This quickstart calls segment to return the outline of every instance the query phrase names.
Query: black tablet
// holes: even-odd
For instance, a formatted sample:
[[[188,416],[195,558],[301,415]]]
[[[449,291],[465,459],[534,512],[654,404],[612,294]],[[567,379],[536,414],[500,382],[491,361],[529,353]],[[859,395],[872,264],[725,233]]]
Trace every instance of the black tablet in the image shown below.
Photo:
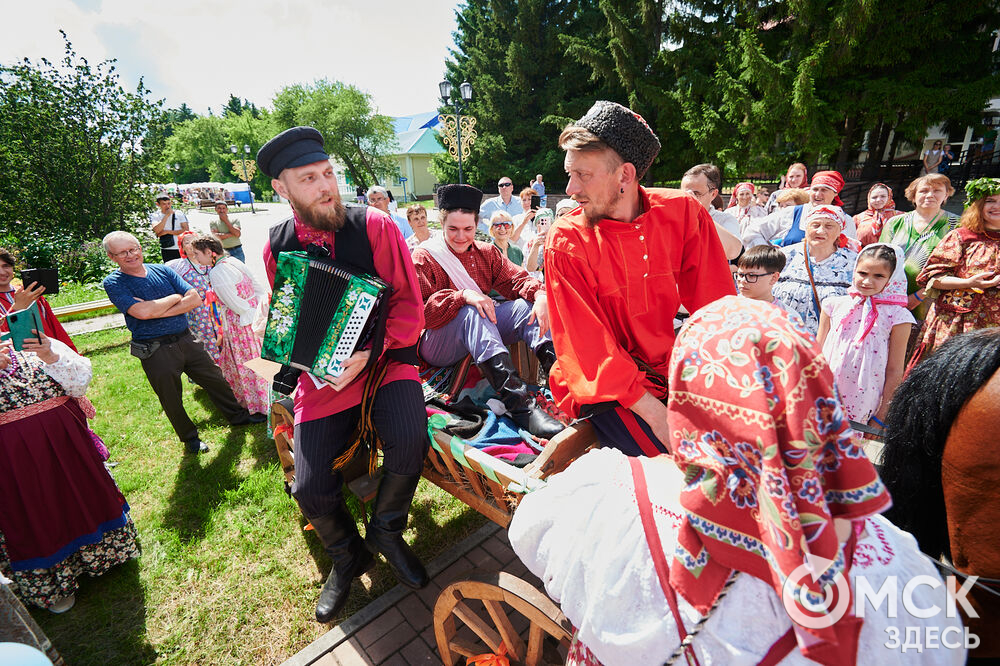
[[[57,269],[24,269],[21,273],[22,287],[27,288],[32,282],[36,282],[40,285],[45,287],[44,295],[49,296],[57,295],[59,291],[59,282]]]

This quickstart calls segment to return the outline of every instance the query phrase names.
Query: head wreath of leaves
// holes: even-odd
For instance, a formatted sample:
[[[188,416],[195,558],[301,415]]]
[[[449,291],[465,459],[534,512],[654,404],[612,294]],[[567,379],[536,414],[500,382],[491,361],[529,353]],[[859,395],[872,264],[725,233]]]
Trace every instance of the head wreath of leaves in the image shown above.
[[[967,196],[965,208],[968,208],[971,204],[980,199],[995,195],[1000,194],[1000,178],[993,178],[985,177],[969,181],[966,185],[965,191]]]

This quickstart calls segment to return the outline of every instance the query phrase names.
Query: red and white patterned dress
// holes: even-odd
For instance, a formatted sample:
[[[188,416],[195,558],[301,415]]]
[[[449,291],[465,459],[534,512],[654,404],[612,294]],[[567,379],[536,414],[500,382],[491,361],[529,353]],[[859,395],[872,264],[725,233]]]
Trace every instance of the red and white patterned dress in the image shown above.
[[[209,273],[211,284],[220,305],[223,335],[220,349],[219,366],[239,403],[253,413],[268,413],[270,405],[269,383],[244,365],[248,361],[260,357],[262,341],[254,332],[253,324],[257,317],[259,304],[266,303],[266,293],[242,262],[230,256],[219,260]]]

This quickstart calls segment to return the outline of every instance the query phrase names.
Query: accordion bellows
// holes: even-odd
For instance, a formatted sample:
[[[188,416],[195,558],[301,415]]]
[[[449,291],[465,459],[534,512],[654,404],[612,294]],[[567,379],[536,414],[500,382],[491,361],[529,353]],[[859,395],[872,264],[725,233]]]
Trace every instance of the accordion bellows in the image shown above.
[[[342,363],[371,338],[379,309],[390,288],[386,283],[375,277],[355,274],[337,265],[333,260],[313,257],[304,252],[281,252],[278,257],[274,286],[261,354],[263,358],[306,371],[322,379],[336,379],[343,371]]]

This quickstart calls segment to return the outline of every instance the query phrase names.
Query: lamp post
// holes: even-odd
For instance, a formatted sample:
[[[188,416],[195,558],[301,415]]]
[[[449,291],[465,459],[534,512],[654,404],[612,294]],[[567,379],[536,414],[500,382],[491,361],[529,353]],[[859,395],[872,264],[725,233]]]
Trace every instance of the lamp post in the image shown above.
[[[246,182],[248,186],[248,190],[251,206],[252,214],[255,214],[252,190],[250,188],[250,181],[256,170],[256,165],[254,160],[248,160],[245,156],[250,154],[251,150],[250,145],[244,144],[243,149],[244,156],[240,156],[240,161],[242,165],[242,175],[239,177]],[[237,145],[231,145],[230,150],[236,156],[239,152]],[[237,160],[232,161],[234,167],[236,166]]]
[[[459,96],[452,100],[453,87],[449,81],[445,80],[438,84],[443,107],[452,106],[455,111],[454,115],[439,115],[444,142],[448,145],[450,154],[457,158],[459,171],[459,184],[463,184],[463,176],[462,161],[468,154],[477,134],[474,128],[476,121],[475,117],[461,115],[466,103],[471,100],[473,91],[470,83],[466,81],[459,86]],[[463,140],[463,129],[466,135]]]

